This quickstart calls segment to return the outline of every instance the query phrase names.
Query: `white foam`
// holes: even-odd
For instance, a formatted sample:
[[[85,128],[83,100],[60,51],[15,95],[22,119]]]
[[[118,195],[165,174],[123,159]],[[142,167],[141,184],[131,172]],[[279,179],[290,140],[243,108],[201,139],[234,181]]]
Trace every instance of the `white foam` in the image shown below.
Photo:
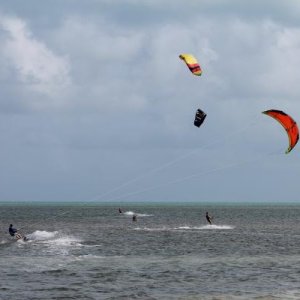
[[[35,240],[42,241],[51,239],[55,238],[58,234],[58,231],[51,232],[45,231],[40,231],[38,230],[30,234],[26,235],[27,238],[31,240]]]
[[[211,229],[218,230],[227,230],[234,229],[234,227],[229,225],[206,225],[202,226],[191,226],[193,227],[187,226],[181,226],[174,229],[185,230],[213,230]]]
[[[154,216],[150,214],[146,214],[136,213],[132,211],[127,211],[123,213],[126,215],[131,216],[135,215],[139,217],[147,217]]]
[[[173,229],[175,229],[175,230],[179,229],[186,230],[193,229],[193,227],[187,226],[181,226]]]
[[[138,227],[134,228],[134,230],[141,231],[165,231],[171,230],[170,228],[164,227],[152,228],[146,227],[140,228],[142,227]]]
[[[229,225],[213,225],[195,226],[190,226],[184,225],[186,226],[181,226],[172,228],[163,226],[163,227],[152,228],[146,227],[135,227],[134,230],[147,231],[174,231],[193,230],[227,230],[234,229],[234,227]]]
[[[127,211],[122,214],[127,215],[131,216],[135,214],[135,213],[131,211]]]
[[[27,243],[22,239],[24,238],[21,238],[15,241],[19,244],[22,244]]]
[[[47,241],[47,243],[52,244],[59,246],[71,246],[73,245],[78,246],[82,246],[82,245],[79,240],[73,237],[65,236],[61,236],[63,237],[56,238],[52,240]]]
[[[87,254],[85,255],[79,255],[78,258],[81,259],[104,259],[107,257],[103,256],[95,255],[91,254]]]
[[[25,236],[28,238],[28,242],[35,242],[53,245],[56,246],[71,246],[73,245],[78,246],[82,246],[82,244],[80,244],[80,240],[72,236],[67,236],[69,235],[62,234],[57,231],[50,232],[46,231],[40,231],[38,230]]]
[[[12,242],[12,240],[1,240],[0,243],[0,245],[7,244]]]

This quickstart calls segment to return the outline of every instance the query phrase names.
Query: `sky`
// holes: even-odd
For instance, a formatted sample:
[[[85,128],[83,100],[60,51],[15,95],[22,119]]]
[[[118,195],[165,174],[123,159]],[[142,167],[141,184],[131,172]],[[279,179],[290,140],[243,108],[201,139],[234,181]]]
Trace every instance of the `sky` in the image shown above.
[[[70,201],[93,202],[131,201],[148,202],[166,201],[179,202],[300,202],[298,183],[300,176],[300,145],[287,155],[288,138],[281,125],[261,112],[270,109],[283,110],[300,123],[300,2],[296,0],[254,0],[250,1],[230,0],[202,0],[196,1],[162,0],[53,0],[49,2],[37,0],[0,1],[0,201]],[[178,56],[182,53],[192,53],[198,60],[203,71],[202,77],[193,76]],[[206,112],[207,117],[200,129],[193,125],[195,112],[199,108]]]

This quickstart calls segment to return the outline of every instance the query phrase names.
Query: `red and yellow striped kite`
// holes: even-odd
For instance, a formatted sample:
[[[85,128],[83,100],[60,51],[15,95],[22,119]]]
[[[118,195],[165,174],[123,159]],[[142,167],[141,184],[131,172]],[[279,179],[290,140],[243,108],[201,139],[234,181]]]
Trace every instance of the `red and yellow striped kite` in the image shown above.
[[[180,59],[184,60],[186,64],[192,73],[197,76],[201,76],[202,72],[201,68],[196,59],[192,54],[183,54],[179,55]]]

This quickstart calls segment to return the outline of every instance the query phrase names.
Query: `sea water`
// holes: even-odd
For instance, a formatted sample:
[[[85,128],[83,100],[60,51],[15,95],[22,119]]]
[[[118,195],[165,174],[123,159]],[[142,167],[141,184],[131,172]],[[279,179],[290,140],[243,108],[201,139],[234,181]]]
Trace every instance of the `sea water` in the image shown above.
[[[0,248],[0,300],[37,299],[300,299],[300,205],[259,205],[165,204],[161,203],[139,204],[130,203],[114,204],[61,204],[0,204],[1,221]],[[20,231],[28,237],[29,241],[16,241],[8,235],[7,230],[11,222],[16,228],[23,227]],[[213,225],[207,224],[205,217],[206,210],[213,216]],[[132,221],[133,214],[137,214],[137,222]],[[118,211],[119,206],[123,211],[122,215]]]

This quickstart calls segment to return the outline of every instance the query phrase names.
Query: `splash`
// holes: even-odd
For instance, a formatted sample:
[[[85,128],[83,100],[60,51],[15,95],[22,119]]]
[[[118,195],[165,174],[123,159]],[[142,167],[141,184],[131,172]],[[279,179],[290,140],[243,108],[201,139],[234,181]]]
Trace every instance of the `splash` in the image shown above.
[[[28,242],[37,242],[42,243],[59,246],[71,246],[75,245],[77,246],[81,246],[80,241],[80,240],[72,236],[69,236],[61,233],[57,231],[50,232],[46,231],[40,231],[38,230],[25,236],[28,238]]]
[[[38,230],[32,233],[27,235],[28,239],[31,240],[42,241],[51,239],[55,238],[58,234],[58,231],[51,232],[45,231],[40,231]]]
[[[124,215],[133,216],[134,214],[139,217],[147,217],[154,216],[150,214],[146,214],[136,213],[132,211],[127,211],[123,213]]]

